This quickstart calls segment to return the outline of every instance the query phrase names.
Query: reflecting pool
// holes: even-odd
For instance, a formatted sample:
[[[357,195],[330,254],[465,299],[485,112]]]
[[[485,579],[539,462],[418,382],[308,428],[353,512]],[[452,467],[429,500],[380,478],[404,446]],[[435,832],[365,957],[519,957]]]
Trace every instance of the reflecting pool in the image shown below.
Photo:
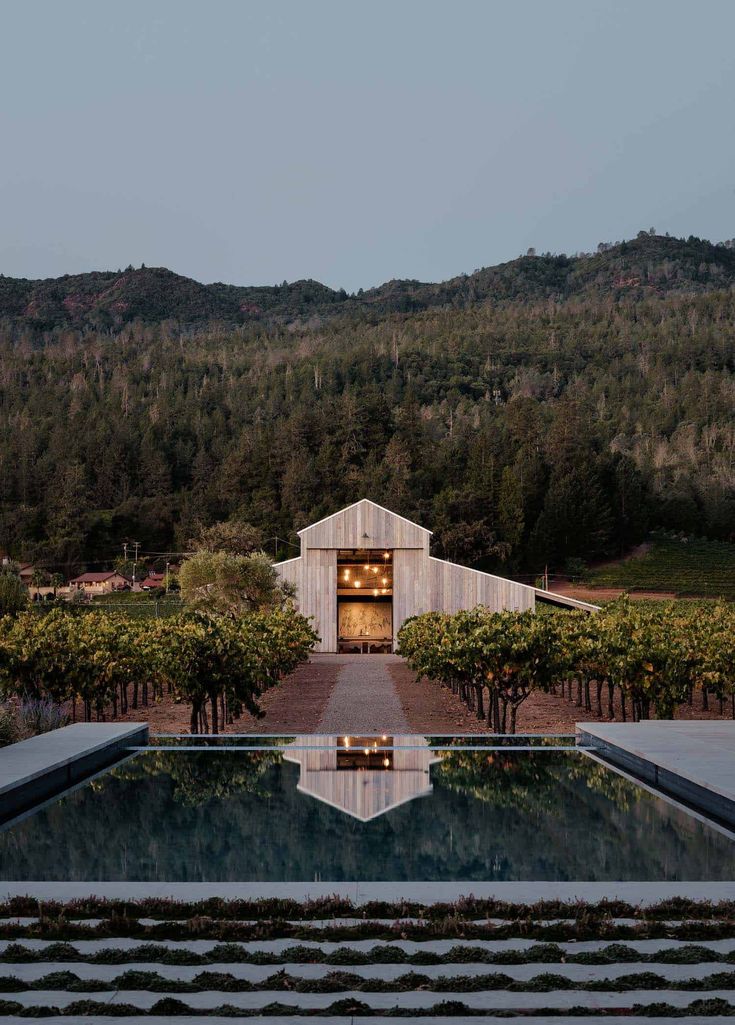
[[[0,878],[10,880],[171,881],[285,881],[722,880],[735,878],[735,845],[731,838],[578,751],[481,749],[457,740],[430,746],[425,739],[412,737],[339,738],[320,737],[193,750],[183,746],[143,752],[0,831]]]

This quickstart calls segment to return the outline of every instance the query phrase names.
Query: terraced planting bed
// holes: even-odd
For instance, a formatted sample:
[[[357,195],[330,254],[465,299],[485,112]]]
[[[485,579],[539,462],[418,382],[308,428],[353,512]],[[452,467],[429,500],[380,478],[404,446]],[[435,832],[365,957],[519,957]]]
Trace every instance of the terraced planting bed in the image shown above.
[[[0,1012],[6,1020],[113,1017],[125,1019],[207,1017],[211,1019],[239,1017],[350,1019],[509,1017],[568,1019],[630,1017],[688,1018],[735,1015],[735,904],[673,900],[650,906],[634,906],[617,900],[597,903],[548,901],[530,905],[466,899],[455,904],[373,903],[354,905],[349,900],[229,902],[215,899],[187,905],[164,900],[130,902],[91,900],[60,904],[19,897],[0,907]]]

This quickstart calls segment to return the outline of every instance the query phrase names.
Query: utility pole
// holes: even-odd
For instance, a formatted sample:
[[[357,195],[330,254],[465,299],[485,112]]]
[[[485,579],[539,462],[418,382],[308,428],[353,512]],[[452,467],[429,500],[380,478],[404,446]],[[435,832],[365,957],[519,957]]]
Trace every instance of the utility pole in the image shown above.
[[[137,564],[139,548],[141,547],[141,543],[136,541],[135,540],[132,544],[134,548],[134,561],[132,583],[134,591],[137,571]]]

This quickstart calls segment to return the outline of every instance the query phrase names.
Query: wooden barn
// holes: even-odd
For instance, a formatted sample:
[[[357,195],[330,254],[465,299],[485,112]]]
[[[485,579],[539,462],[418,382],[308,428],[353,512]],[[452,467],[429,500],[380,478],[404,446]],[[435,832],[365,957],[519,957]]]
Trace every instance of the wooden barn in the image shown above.
[[[300,612],[312,618],[321,640],[316,650],[324,652],[389,653],[394,650],[398,631],[406,618],[428,611],[455,612],[482,604],[494,610],[510,609],[522,611],[534,608],[537,600],[596,612],[595,606],[497,576],[431,557],[429,550],[431,531],[366,499],[364,499],[300,531],[301,555],[275,565],[280,576],[294,585]]]

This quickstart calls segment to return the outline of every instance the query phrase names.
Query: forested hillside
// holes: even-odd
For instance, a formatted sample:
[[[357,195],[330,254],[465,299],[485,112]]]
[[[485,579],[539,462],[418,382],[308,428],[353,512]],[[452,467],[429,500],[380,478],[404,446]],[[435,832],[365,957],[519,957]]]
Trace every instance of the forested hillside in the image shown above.
[[[516,574],[562,568],[570,557],[590,561],[624,552],[655,526],[723,539],[735,534],[735,251],[730,246],[645,235],[586,257],[530,256],[439,285],[397,281],[352,297],[309,281],[269,289],[199,284],[164,270],[132,270],[35,282],[0,277],[0,550],[66,568],[114,558],[127,537],[154,551],[178,549],[196,526],[236,514],[281,537],[362,496],[371,498],[434,529],[435,554]]]
[[[436,284],[396,279],[379,287],[349,295],[310,280],[271,286],[243,287],[219,283],[205,285],[159,267],[88,273],[38,281],[0,276],[0,316],[36,329],[70,326],[109,330],[140,319],[148,323],[170,319],[185,324],[218,321],[238,325],[255,321],[287,323],[295,319],[341,315],[371,317],[443,307],[465,308],[481,302],[513,302],[546,299],[562,300],[575,296],[637,299],[674,292],[700,292],[735,284],[735,247],[732,241],[715,245],[693,237],[685,240],[641,232],[635,240],[613,244],[600,243],[597,253],[573,256],[529,253],[525,257]]]

